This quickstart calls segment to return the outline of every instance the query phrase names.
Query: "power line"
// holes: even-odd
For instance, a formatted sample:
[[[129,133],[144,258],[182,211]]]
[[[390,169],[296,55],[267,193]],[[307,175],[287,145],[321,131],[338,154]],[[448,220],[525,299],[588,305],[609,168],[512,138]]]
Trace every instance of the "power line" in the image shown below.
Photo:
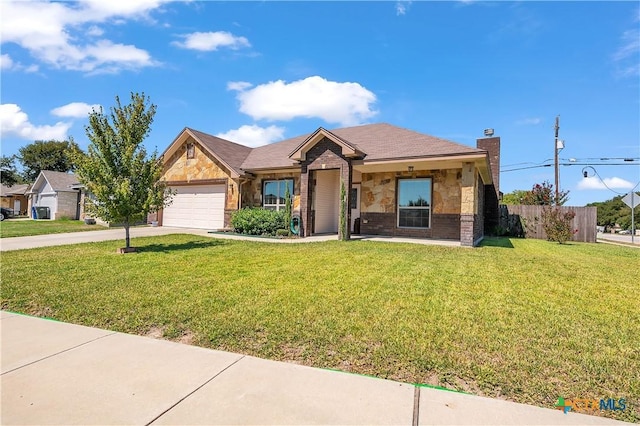
[[[578,165],[581,166],[629,166],[638,165],[638,163],[627,162],[619,163],[604,163],[582,162],[568,162],[566,163],[560,163],[557,165],[566,166]],[[548,164],[539,164],[531,166],[514,168],[505,169],[501,169],[500,172],[506,172],[531,169],[546,167],[551,167],[555,164],[550,163]]]

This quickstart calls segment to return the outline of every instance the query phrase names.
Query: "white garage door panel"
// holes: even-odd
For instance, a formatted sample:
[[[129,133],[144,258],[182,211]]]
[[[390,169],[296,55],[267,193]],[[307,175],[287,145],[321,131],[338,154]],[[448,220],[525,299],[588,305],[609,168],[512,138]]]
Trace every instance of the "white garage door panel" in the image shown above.
[[[172,204],[163,211],[163,225],[167,226],[199,228],[212,230],[224,228],[225,185],[199,185],[195,186],[182,186],[171,188],[178,191],[173,198]]]
[[[52,194],[46,195],[40,193],[39,199],[37,202],[36,206],[41,207],[49,207],[50,211],[50,218],[54,220],[57,209],[57,199],[56,195]]]

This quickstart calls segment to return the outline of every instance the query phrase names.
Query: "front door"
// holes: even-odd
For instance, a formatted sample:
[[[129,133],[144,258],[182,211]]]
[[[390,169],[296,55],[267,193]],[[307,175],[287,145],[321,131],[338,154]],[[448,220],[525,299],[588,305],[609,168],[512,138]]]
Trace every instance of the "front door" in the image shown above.
[[[356,219],[360,219],[360,202],[361,184],[353,184],[351,190],[350,196],[351,212],[351,233],[359,233],[359,229],[356,229],[355,225]]]
[[[339,221],[339,203],[340,181],[340,170],[318,170],[314,172],[315,183],[312,201],[312,208],[314,212],[314,233],[318,234],[327,233],[337,233]]]
[[[14,200],[14,208],[13,206],[14,214],[16,215],[20,215],[21,209],[21,202],[19,199],[15,199],[17,200]]]

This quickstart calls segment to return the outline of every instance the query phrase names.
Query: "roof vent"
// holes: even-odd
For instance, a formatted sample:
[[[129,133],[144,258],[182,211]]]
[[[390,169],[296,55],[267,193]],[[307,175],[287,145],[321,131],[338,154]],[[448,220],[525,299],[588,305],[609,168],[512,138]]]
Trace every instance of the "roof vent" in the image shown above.
[[[494,129],[492,128],[488,128],[484,130],[484,134],[486,137],[490,137],[494,135]]]

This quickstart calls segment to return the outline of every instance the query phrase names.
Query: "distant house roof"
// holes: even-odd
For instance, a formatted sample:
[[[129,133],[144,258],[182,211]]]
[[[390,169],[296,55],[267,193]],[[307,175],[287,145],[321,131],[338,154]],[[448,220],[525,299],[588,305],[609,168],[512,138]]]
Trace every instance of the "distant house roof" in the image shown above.
[[[2,184],[0,186],[0,196],[6,197],[10,196],[19,195],[24,195],[28,190],[30,185],[26,184],[17,184],[10,187]]]
[[[32,192],[39,189],[43,186],[45,181],[49,183],[52,188],[55,192],[73,192],[77,191],[71,186],[78,185],[79,182],[77,178],[73,173],[69,173],[45,170],[42,170],[36,179],[31,189]]]

